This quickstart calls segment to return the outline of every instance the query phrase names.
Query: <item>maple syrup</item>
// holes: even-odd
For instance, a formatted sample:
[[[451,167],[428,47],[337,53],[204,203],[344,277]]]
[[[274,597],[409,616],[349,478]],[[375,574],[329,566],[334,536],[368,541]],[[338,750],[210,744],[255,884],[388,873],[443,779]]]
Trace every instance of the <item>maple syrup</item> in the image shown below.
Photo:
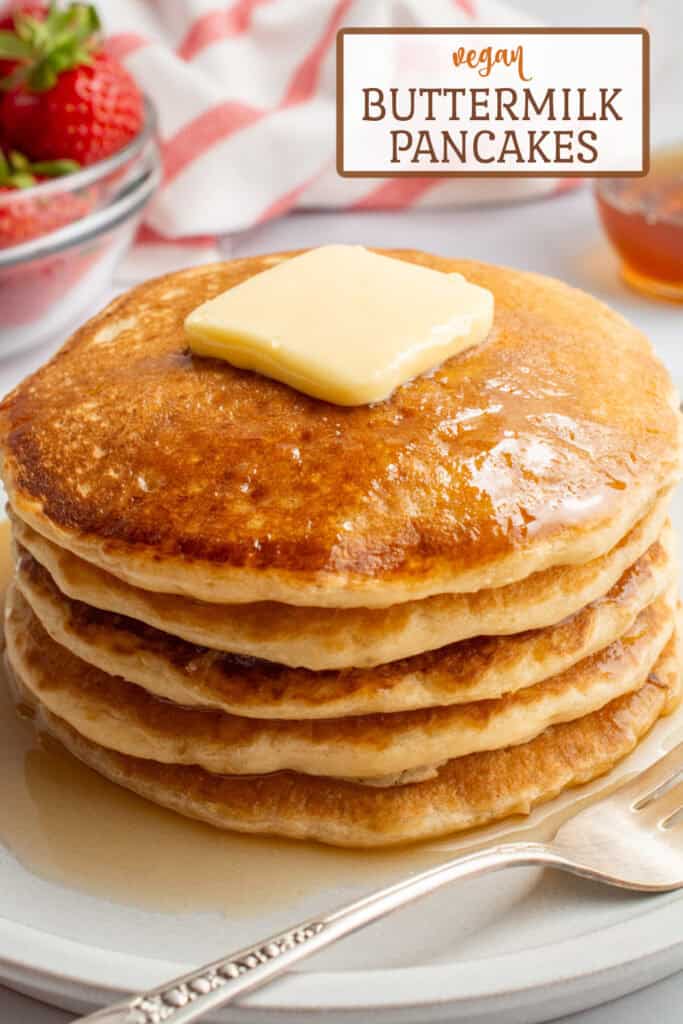
[[[683,144],[658,151],[653,156],[649,173],[641,178],[606,179],[596,185],[596,199],[601,219],[607,235],[620,256],[622,276],[629,285],[649,295],[683,302]]]
[[[314,893],[322,908],[330,899],[330,891],[363,892],[497,841],[550,841],[566,818],[613,791],[654,758],[641,749],[626,763],[615,767],[606,777],[571,791],[536,809],[531,817],[517,816],[485,828],[416,845],[376,850],[344,850],[316,844],[223,832],[166,810],[106,780],[73,757],[49,736],[40,735],[29,709],[15,706],[10,675],[4,658],[0,658],[0,842],[29,872],[65,886],[111,902],[165,913],[215,911],[243,919],[296,905],[304,895]],[[8,523],[0,523],[0,604],[11,573]],[[683,711],[662,724],[665,750],[683,737]],[[84,821],[97,821],[97,829],[84,828]]]

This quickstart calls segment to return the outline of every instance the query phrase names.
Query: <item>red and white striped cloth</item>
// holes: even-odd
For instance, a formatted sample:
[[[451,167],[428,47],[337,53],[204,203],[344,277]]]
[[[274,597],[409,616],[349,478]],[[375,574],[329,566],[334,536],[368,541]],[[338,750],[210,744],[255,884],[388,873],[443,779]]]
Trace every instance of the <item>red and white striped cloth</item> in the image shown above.
[[[359,210],[511,200],[562,190],[568,183],[544,179],[477,180],[421,178],[352,180],[339,178],[335,169],[335,40],[338,29],[345,26],[526,25],[530,20],[497,0],[233,0],[219,5],[215,0],[98,0],[110,50],[123,61],[155,103],[159,113],[164,183],[150,208],[128,271],[134,275],[211,258],[216,235],[240,231],[300,207],[329,207]]]

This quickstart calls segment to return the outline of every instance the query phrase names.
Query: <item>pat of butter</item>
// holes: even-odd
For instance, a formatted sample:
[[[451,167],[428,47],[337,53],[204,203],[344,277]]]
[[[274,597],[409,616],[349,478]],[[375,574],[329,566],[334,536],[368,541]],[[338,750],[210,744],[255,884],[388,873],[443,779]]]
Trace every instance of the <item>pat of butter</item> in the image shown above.
[[[278,263],[193,310],[185,320],[185,330],[193,353],[219,358],[241,368],[253,370],[285,383],[302,392],[341,405],[360,405],[386,399],[398,386],[487,337],[493,318],[493,295],[487,290],[468,282],[462,275],[445,273],[371,252],[360,246],[329,245]]]

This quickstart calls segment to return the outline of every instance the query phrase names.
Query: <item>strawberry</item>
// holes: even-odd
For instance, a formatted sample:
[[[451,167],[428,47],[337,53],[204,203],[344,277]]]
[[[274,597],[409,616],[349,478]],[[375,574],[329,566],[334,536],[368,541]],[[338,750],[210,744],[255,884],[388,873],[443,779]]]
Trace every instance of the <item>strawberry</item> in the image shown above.
[[[19,2],[10,3],[9,5],[3,5],[4,14],[0,18],[0,30],[5,30],[14,31],[15,27],[15,23],[17,15],[26,15],[39,20],[44,20],[47,14],[47,4],[42,2],[36,2],[36,0],[19,0]]]
[[[0,151],[0,248],[16,245],[52,231],[86,215],[93,206],[93,195],[86,193],[77,194],[66,191],[46,196],[31,187],[42,180],[71,173],[78,167],[73,161],[67,160],[31,164],[23,155],[12,151],[8,158]]]
[[[73,161],[67,160],[31,164],[25,156],[13,151],[6,157],[0,149],[0,249],[20,244],[53,231],[86,215],[97,205],[98,191],[96,185],[75,193],[67,191],[44,195],[44,190],[31,187],[48,178],[71,174],[78,167]],[[0,272],[0,300],[3,328],[19,327],[31,324],[38,325],[99,260],[105,258],[112,238],[106,237],[97,242],[71,247],[64,253],[51,253],[9,266]]]
[[[140,131],[144,115],[142,96],[134,80],[118,61],[101,49],[97,14],[92,6],[76,2],[62,11],[53,3],[44,22],[24,14],[16,15],[14,32],[0,32],[0,58],[13,59],[18,63],[4,83],[5,92],[0,110],[3,137],[7,146],[21,150],[35,160],[73,159],[84,165],[103,159],[121,148]]]
[[[13,190],[5,186],[0,186],[0,249],[20,244],[53,231],[84,216],[89,211],[89,203],[81,197],[68,192],[63,193],[56,197],[36,199],[28,193],[24,193],[8,202],[3,202],[4,194]]]

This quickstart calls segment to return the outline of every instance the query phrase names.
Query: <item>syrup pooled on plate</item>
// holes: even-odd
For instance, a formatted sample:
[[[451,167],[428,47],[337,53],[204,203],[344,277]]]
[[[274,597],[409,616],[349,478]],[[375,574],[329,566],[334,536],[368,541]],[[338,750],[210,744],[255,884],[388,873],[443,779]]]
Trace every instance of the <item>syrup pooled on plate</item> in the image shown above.
[[[605,231],[622,260],[622,273],[625,280],[636,289],[655,296],[683,301],[683,145],[655,153],[648,175],[634,179],[608,179],[596,186],[597,205]]]
[[[490,827],[413,846],[374,850],[345,850],[315,844],[222,832],[151,803],[106,780],[71,756],[52,738],[43,734],[29,707],[15,704],[16,692],[4,658],[0,662],[0,845],[34,874],[101,899],[166,913],[214,911],[246,919],[273,910],[296,906],[305,894],[316,894],[322,908],[329,904],[331,890],[357,894],[428,868],[454,856],[498,841],[549,841],[567,817],[606,796],[635,773],[631,759],[604,777],[537,808],[530,817],[520,816]],[[11,575],[8,523],[0,523],[0,600]],[[663,723],[663,749],[670,749],[683,727],[683,712]],[[639,750],[646,764],[658,754]],[[83,824],[96,821],[96,829]]]

